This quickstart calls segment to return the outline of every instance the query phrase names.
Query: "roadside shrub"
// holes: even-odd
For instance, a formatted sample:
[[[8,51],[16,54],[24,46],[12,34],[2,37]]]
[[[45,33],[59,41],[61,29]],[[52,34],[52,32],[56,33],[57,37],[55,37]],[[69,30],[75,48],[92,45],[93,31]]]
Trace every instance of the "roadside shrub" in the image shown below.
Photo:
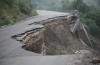
[[[21,12],[30,16],[37,15],[37,12],[32,9],[34,9],[33,4],[30,3],[26,1],[21,0],[23,1],[19,1],[18,5]],[[34,12],[34,13],[33,14],[33,12]]]
[[[15,19],[19,18],[17,16],[17,14],[13,14],[13,18]]]
[[[10,24],[13,24],[14,23],[12,19],[10,22]]]
[[[11,20],[10,18],[6,18],[4,21],[4,25],[10,24]]]
[[[30,16],[34,16],[39,14],[36,12],[37,11],[33,9],[30,13],[29,17]]]
[[[28,15],[31,11],[32,10],[28,5],[28,4],[23,1],[20,1],[19,3],[19,7],[21,12]]]
[[[12,21],[15,23],[18,21],[15,19]]]
[[[1,10],[3,9],[0,9],[0,16],[1,18],[4,14],[5,13]]]
[[[3,26],[3,22],[4,21],[0,20],[0,26]]]
[[[36,10],[33,10],[34,16],[39,14],[37,12]]]

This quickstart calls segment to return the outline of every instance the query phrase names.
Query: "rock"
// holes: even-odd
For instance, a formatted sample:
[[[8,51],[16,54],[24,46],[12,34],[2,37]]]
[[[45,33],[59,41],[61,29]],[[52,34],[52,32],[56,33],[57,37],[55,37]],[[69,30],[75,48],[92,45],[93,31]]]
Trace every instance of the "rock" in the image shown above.
[[[93,58],[91,62],[91,63],[96,64],[100,63],[100,58]]]

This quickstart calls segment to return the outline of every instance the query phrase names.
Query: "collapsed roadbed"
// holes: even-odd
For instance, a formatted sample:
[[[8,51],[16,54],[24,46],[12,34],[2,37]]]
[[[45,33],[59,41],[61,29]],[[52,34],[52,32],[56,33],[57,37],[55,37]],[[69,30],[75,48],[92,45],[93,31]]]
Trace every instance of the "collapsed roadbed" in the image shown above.
[[[76,53],[76,51],[85,50],[87,50],[93,52],[95,51],[93,50],[91,41],[89,39],[88,35],[85,30],[84,26],[82,24],[78,18],[77,20],[77,16],[71,15],[67,15],[69,16],[65,16],[50,18],[39,22],[35,22],[28,25],[42,25],[45,27],[38,28],[31,30],[24,32],[26,33],[17,34],[13,36],[12,37],[12,38],[17,40],[18,41],[19,41],[24,44],[26,45],[22,46],[23,49],[37,53],[40,53],[44,55],[57,55],[72,54]]]

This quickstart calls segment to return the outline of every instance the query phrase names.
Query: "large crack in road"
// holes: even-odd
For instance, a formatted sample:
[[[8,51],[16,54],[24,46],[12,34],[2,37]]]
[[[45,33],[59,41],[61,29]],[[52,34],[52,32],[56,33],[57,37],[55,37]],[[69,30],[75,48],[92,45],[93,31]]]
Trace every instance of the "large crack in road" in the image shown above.
[[[80,40],[78,34],[77,30],[75,33],[76,34],[72,34],[70,30],[71,24],[73,20],[74,22],[77,18],[75,16],[69,15],[67,16],[57,17],[44,20],[39,22],[35,22],[29,25],[41,25],[45,26],[43,28],[39,28],[28,31],[22,34],[13,36],[12,38],[16,39],[17,40],[21,41],[21,43],[27,44],[21,47],[23,48],[23,49],[37,53],[40,53],[44,55],[60,55],[69,54],[73,54],[77,51],[82,50],[87,50],[91,51],[90,47],[87,47],[89,46],[83,44]]]

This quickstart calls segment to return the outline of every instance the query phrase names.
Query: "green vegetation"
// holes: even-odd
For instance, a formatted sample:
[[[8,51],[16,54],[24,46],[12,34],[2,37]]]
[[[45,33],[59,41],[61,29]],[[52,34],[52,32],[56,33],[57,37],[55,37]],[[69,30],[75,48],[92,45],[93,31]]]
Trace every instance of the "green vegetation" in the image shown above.
[[[12,21],[15,23],[18,21],[15,19]]]
[[[34,5],[35,9],[40,9],[51,10],[55,10],[59,8],[57,8],[60,2],[60,0],[30,0],[30,3],[31,1]]]
[[[3,24],[3,21],[1,19],[0,21],[0,26],[4,25]]]
[[[76,5],[77,5],[77,1],[74,0],[29,0],[29,2],[32,2],[34,4],[34,7],[35,9],[45,9],[45,10],[61,10],[64,9],[65,11],[67,9],[71,10],[71,9],[76,9],[77,8]],[[83,0],[83,2],[85,2],[88,6],[94,6],[97,7],[100,10],[100,0],[96,0],[96,1],[95,0]],[[82,1],[81,0],[78,0],[78,3],[82,3]],[[74,2],[72,3],[72,2]],[[70,5],[72,5],[70,6]],[[66,5],[67,5],[67,6]],[[73,6],[72,6],[73,5]],[[71,8],[70,8],[71,7]]]
[[[77,9],[79,10],[80,14],[80,18],[82,19],[82,22],[89,26],[92,32],[98,35],[100,35],[100,13],[97,9],[96,7],[90,6],[84,5],[86,6],[82,5],[83,6],[85,7],[82,7],[83,8],[83,12],[82,10],[80,11],[79,9],[81,9],[81,7]],[[80,6],[80,5],[79,4],[79,6]]]
[[[100,13],[97,7],[92,6],[88,6],[87,4],[82,1],[84,0],[75,0],[71,2],[68,1],[68,0],[65,0],[61,1],[61,2],[60,6],[61,4],[60,8],[59,6],[60,10],[78,10],[78,12],[83,23],[86,23],[84,24],[88,25],[92,32],[98,35],[100,35]]]
[[[98,8],[100,12],[100,0],[82,0],[89,6],[94,6]]]
[[[26,16],[33,16],[37,15],[37,13],[34,9],[33,4],[31,3],[27,0],[0,0],[0,26],[10,24],[17,22],[17,20],[20,20],[20,17],[17,17],[21,14],[19,13],[23,13],[25,17]],[[21,18],[22,18],[22,17],[21,16]]]
[[[13,18],[16,19],[18,18],[17,14],[13,14]]]

